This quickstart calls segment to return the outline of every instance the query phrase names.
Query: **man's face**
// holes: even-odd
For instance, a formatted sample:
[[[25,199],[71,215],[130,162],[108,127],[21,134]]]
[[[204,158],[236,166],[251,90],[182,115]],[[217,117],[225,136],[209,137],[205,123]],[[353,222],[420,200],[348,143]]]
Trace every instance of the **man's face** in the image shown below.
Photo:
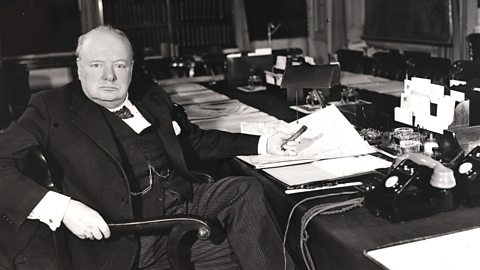
[[[109,32],[102,31],[92,33],[85,39],[77,60],[78,74],[82,87],[83,91],[88,98],[94,102],[109,109],[117,107],[125,100],[130,82],[132,77],[133,63],[131,51],[130,47],[126,40]]]

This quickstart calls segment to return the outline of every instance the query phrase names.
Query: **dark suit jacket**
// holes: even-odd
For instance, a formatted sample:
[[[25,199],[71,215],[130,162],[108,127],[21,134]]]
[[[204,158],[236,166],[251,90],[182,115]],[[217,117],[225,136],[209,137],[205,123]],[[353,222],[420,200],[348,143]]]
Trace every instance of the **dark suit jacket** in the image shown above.
[[[106,110],[91,101],[84,95],[79,82],[75,81],[61,88],[44,91],[32,96],[28,108],[18,121],[13,123],[0,137],[0,216],[15,227],[21,226],[26,220],[28,215],[46,193],[47,189],[35,183],[16,169],[16,161],[22,158],[30,146],[40,146],[43,151],[55,159],[63,173],[62,186],[63,193],[91,207],[100,213],[107,222],[111,221],[126,220],[133,218],[128,182],[120,161],[120,155],[108,125],[103,116],[101,110]],[[165,93],[159,87],[154,87],[132,102],[150,114],[160,123],[157,132],[169,154],[179,157],[176,162],[183,162],[182,155],[200,159],[223,158],[257,153],[258,136],[254,136],[216,131],[205,131],[190,123],[180,106],[174,105]],[[134,260],[138,245],[133,237],[122,237],[99,241],[82,240],[65,230],[68,247],[75,268],[94,269],[129,269]],[[177,121],[182,130],[180,135],[176,137],[172,125],[172,120]]]

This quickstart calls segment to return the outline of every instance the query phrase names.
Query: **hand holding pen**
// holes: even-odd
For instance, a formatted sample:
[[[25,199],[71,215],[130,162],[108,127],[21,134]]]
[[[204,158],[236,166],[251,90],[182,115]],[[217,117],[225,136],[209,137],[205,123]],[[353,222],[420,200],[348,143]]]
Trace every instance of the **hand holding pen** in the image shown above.
[[[293,134],[286,140],[285,141],[281,146],[282,151],[283,150],[286,150],[285,147],[288,143],[289,142],[294,141],[305,132],[308,128],[307,126],[303,125],[302,125],[299,130],[298,130]]]

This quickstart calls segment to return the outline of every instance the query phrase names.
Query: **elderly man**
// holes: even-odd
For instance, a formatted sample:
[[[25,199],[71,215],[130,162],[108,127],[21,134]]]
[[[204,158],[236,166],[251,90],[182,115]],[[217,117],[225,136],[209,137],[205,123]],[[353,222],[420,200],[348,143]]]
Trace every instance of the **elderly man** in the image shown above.
[[[169,269],[165,251],[166,237],[154,235],[111,237],[107,222],[166,216],[179,213],[197,214],[218,222],[226,232],[226,239],[220,242],[198,241],[192,246],[192,261],[198,269],[238,269],[238,265],[243,269],[283,269],[283,256],[281,239],[267,210],[261,185],[255,179],[246,177],[228,177],[212,183],[201,183],[188,171],[184,156],[199,159],[225,158],[240,155],[267,153],[282,155],[295,155],[296,143],[290,142],[284,150],[280,147],[289,134],[276,134],[268,138],[216,131],[205,131],[190,123],[181,107],[173,103],[159,87],[140,89],[131,84],[133,64],[131,44],[123,32],[108,26],[101,26],[80,37],[76,53],[79,79],[58,89],[44,91],[33,96],[26,111],[21,118],[0,135],[0,215],[14,226],[19,227],[28,219],[39,220],[55,230],[63,224],[66,228],[65,237],[71,265],[76,269]],[[58,163],[63,175],[61,194],[46,190],[21,173],[15,166],[31,146],[38,146]]]

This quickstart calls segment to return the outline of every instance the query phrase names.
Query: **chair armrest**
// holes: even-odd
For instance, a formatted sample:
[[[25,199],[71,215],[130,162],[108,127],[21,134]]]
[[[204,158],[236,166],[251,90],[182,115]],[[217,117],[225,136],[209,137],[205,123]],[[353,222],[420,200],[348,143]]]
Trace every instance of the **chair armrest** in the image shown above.
[[[186,237],[192,232],[197,231],[197,239],[206,240],[211,236],[211,229],[205,218],[194,215],[174,215],[174,216],[152,219],[133,221],[118,223],[109,223],[108,225],[113,235],[130,234],[140,234],[169,231],[167,245],[167,255],[172,269],[194,269],[193,265],[190,261],[190,250],[193,243],[196,239],[191,239],[194,237]]]
[[[194,231],[198,231],[197,237],[202,240],[207,240],[210,236],[211,230],[209,225],[205,219],[199,216],[193,215],[176,215],[172,216],[153,219],[149,219],[108,224],[113,235],[114,234],[143,234],[162,231],[170,231],[177,227],[181,227],[181,230],[187,232]]]

